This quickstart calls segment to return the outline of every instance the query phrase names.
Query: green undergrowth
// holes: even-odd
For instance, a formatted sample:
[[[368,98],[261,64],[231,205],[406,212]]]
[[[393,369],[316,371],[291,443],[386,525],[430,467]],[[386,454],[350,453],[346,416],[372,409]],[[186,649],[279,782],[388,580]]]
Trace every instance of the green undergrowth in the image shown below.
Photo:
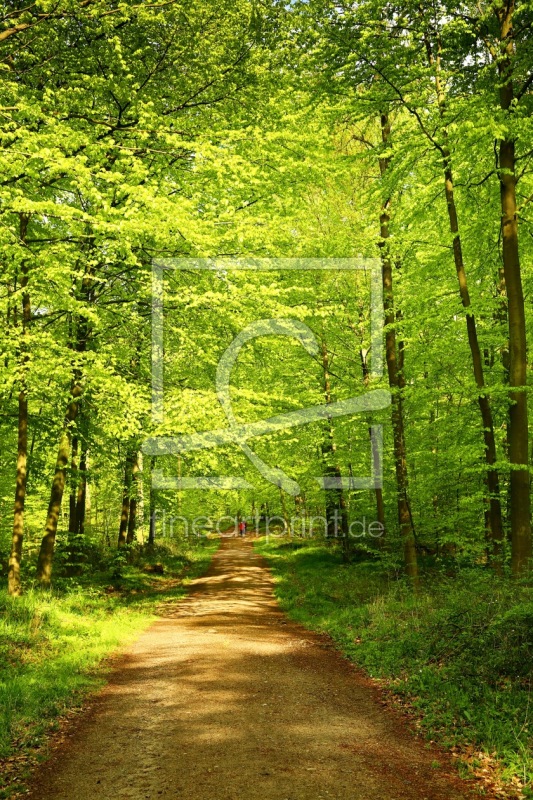
[[[182,597],[190,580],[205,571],[218,545],[217,541],[205,539],[193,545],[175,542],[168,546],[157,546],[151,550],[135,547],[110,556],[107,569],[87,570],[78,577],[58,577],[50,593],[29,588],[20,598],[10,598],[4,589],[0,594],[0,759],[5,759],[13,754],[40,746],[43,736],[66,710],[77,705],[87,693],[102,684],[106,672],[102,660],[115,649],[128,643],[156,617],[159,608]],[[8,772],[0,782],[0,797],[10,795]]]
[[[341,651],[371,675],[382,680],[416,714],[423,732],[447,746],[496,758],[502,768],[501,779],[522,786],[523,796],[533,797],[533,737],[531,683],[533,672],[533,591],[530,586],[514,584],[477,568],[463,569],[452,578],[435,572],[416,596],[406,582],[388,577],[377,561],[366,561],[345,565],[338,554],[325,546],[261,539],[256,546],[268,560],[276,578],[276,593],[285,612],[308,628],[329,634]],[[475,757],[469,761],[474,768],[479,765]]]

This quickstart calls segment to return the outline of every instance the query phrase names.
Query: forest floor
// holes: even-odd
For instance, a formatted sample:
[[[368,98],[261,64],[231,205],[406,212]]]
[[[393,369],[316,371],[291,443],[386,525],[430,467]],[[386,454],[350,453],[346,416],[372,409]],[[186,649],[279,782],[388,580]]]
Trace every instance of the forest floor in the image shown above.
[[[328,638],[308,631],[285,617],[274,598],[272,577],[262,557],[254,551],[252,542],[225,537],[206,575],[191,582],[191,593],[181,602],[167,601],[159,619],[115,661],[107,686],[94,698],[88,710],[67,727],[53,745],[50,758],[36,770],[29,796],[35,800],[138,800],[186,797],[190,800],[388,800],[461,800],[471,796],[469,784],[459,779],[448,757],[414,735],[399,715],[381,706],[367,679],[335,650]]]

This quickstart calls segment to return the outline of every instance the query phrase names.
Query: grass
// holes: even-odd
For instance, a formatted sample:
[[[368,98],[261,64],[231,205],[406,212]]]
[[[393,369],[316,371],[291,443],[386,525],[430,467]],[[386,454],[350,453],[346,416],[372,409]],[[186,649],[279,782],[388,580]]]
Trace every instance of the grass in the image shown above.
[[[128,554],[121,552],[112,557],[107,570],[88,571],[79,578],[57,578],[51,592],[27,591],[20,599],[9,598],[5,590],[0,593],[0,758],[4,761],[0,783],[0,797],[8,797],[14,788],[8,767],[15,760],[13,753],[28,753],[42,744],[44,734],[57,724],[57,719],[103,683],[105,672],[103,661],[113,650],[128,643],[156,617],[158,605],[176,601],[185,594],[188,581],[205,571],[218,545],[217,541],[204,540],[194,546],[174,544],[172,548],[159,547],[149,553],[138,550]]]
[[[483,769],[516,790],[515,796],[533,797],[533,737],[531,683],[533,675],[533,589],[497,578],[483,569],[472,568],[459,571],[453,578],[434,572],[430,583],[416,596],[404,581],[388,578],[379,562],[367,561],[345,565],[334,550],[316,543],[303,544],[263,539],[256,546],[267,557],[276,578],[276,593],[285,612],[308,628],[329,634],[340,650],[393,692],[398,701],[415,713],[419,725],[427,736],[463,753],[471,768],[481,774]]]

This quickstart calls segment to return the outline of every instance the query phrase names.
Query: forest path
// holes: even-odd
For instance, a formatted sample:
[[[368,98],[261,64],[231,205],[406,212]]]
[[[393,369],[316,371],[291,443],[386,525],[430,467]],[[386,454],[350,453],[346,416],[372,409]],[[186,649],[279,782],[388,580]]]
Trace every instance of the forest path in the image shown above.
[[[287,620],[274,599],[271,574],[248,540],[225,538],[205,577],[195,580],[185,601],[169,604],[164,617],[153,624],[116,662],[108,683],[49,760],[36,771],[30,797],[36,800],[239,800],[459,800],[470,796],[459,780],[432,765],[434,757],[392,713],[381,708],[355,669],[328,645],[328,641]]]

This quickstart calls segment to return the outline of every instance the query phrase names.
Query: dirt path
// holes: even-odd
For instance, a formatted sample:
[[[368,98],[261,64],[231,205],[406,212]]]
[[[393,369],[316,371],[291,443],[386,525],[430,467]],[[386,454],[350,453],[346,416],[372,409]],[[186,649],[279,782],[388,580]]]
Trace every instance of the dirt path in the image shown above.
[[[107,687],[97,697],[91,709],[36,774],[31,795],[32,800],[177,800],[453,800],[469,797],[460,783],[433,766],[435,756],[399,724],[394,715],[380,708],[353,668],[328,646],[327,642],[290,622],[280,613],[273,596],[271,577],[261,558],[254,553],[250,542],[226,538],[205,577],[195,581],[189,598],[169,606],[165,616],[146,631],[117,663]]]

